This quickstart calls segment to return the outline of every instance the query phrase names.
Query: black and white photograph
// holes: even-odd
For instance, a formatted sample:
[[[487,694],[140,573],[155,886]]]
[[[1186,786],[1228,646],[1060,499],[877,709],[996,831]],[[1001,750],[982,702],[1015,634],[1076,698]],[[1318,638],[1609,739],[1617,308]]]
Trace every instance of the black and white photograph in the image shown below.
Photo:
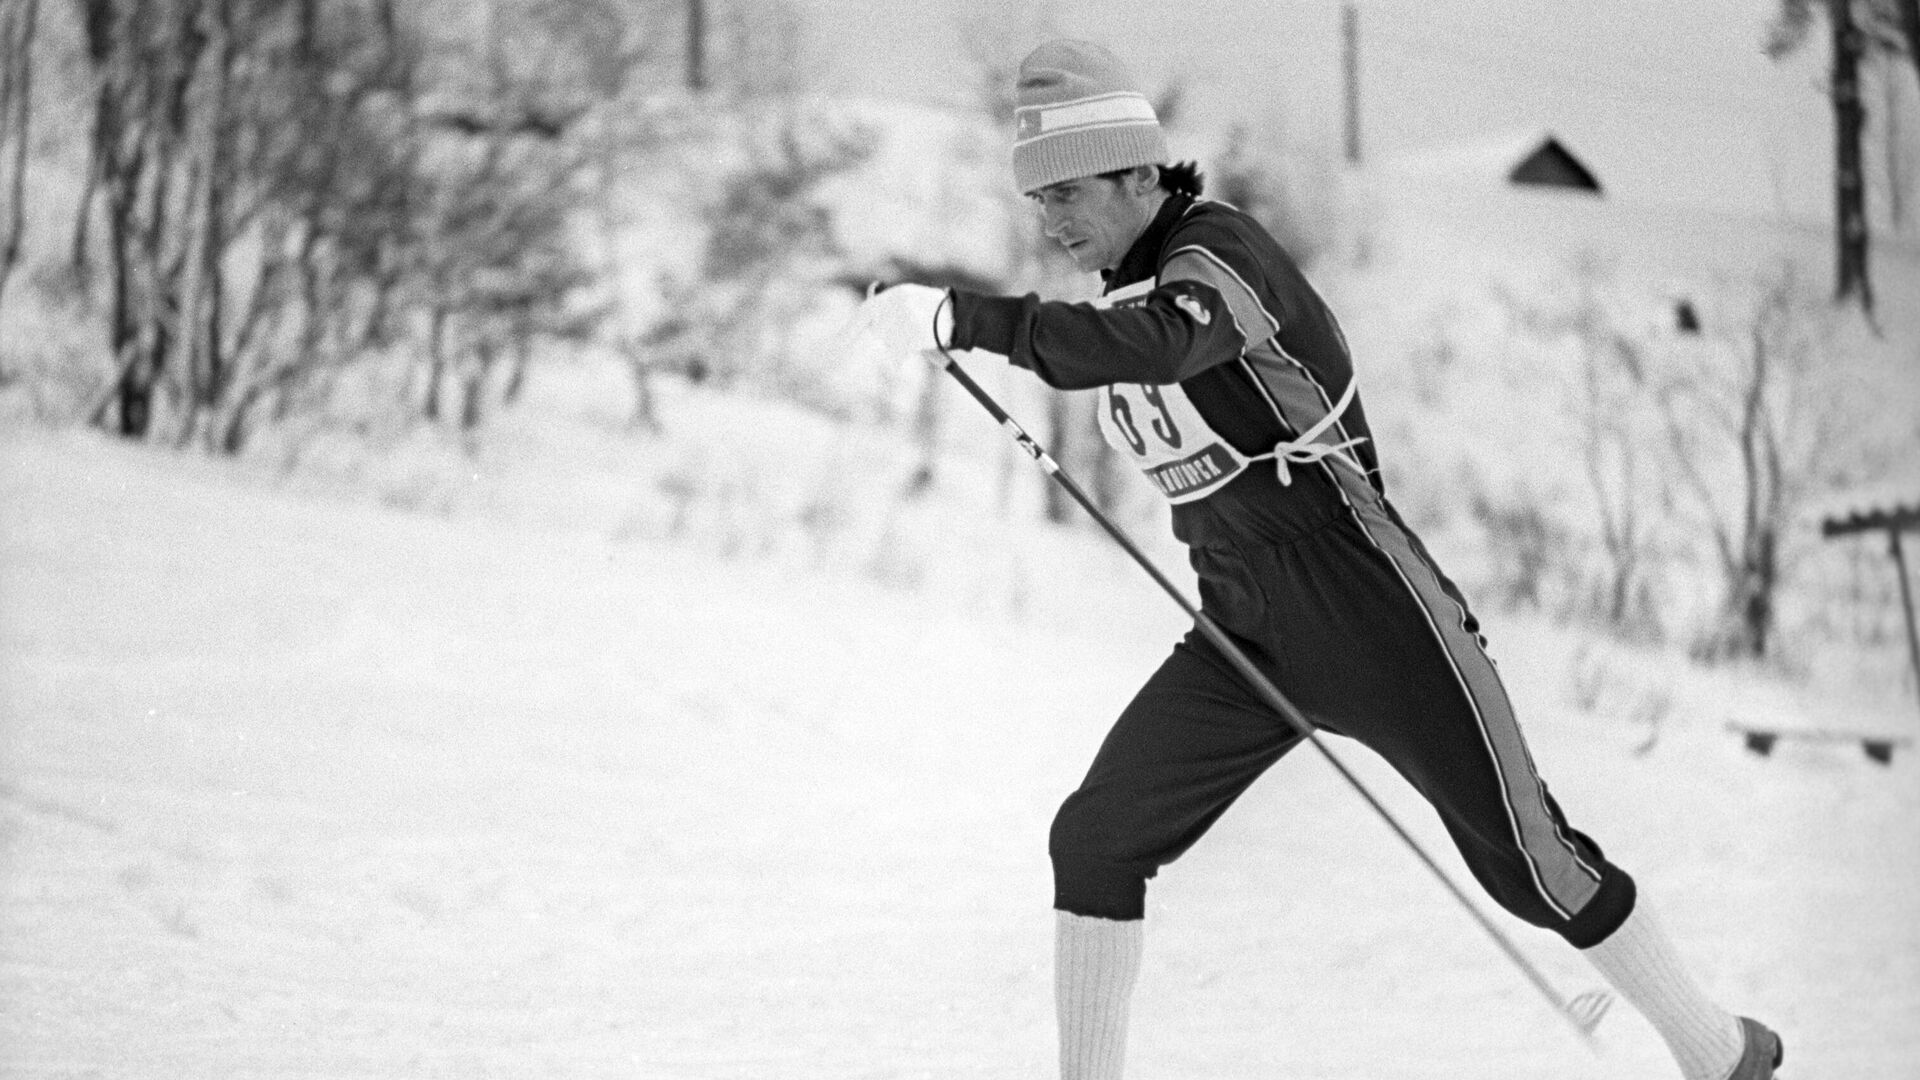
[[[1920,0],[1030,0],[0,0],[0,1079],[121,1080],[1914,1080],[1920,1066]]]

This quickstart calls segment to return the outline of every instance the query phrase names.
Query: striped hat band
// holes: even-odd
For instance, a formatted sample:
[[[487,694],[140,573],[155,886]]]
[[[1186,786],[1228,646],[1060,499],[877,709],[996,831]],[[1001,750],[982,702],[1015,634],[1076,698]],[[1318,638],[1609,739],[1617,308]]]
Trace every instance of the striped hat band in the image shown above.
[[[1067,133],[1128,124],[1158,125],[1157,115],[1145,96],[1135,92],[1119,92],[1067,102],[1020,107],[1016,111],[1016,146]]]

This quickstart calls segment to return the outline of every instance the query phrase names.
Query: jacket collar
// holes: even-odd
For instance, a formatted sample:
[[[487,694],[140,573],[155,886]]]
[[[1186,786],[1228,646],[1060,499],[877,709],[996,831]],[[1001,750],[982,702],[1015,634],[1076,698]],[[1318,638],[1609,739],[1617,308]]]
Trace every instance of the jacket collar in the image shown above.
[[[1194,200],[1187,195],[1170,195],[1115,269],[1102,272],[1107,291],[1153,278],[1157,273],[1161,251],[1177,223],[1194,204]]]

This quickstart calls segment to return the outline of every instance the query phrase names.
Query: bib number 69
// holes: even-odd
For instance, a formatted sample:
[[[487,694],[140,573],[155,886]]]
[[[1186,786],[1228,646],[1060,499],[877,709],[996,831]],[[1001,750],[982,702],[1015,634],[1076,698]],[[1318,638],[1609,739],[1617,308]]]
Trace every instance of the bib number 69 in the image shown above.
[[[1174,422],[1159,386],[1141,385],[1136,388],[1155,414],[1149,420],[1149,426],[1155,436],[1168,447],[1177,450],[1182,446],[1182,436]],[[1115,387],[1110,386],[1107,391],[1110,414],[1117,428],[1136,455],[1146,456],[1148,447],[1144,436],[1135,424],[1128,398]]]

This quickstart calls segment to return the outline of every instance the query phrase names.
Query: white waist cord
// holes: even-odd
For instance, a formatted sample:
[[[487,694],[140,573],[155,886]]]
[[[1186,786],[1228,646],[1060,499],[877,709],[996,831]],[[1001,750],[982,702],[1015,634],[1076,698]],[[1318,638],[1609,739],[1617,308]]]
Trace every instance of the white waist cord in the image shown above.
[[[1346,389],[1328,414],[1295,439],[1279,442],[1271,452],[1251,457],[1249,461],[1273,459],[1276,464],[1278,479],[1284,487],[1291,484],[1289,464],[1313,464],[1332,456],[1365,476],[1366,470],[1354,457],[1345,451],[1364,442],[1362,437],[1331,444],[1318,442],[1319,437],[1336,424],[1355,397],[1358,379],[1350,378]]]

